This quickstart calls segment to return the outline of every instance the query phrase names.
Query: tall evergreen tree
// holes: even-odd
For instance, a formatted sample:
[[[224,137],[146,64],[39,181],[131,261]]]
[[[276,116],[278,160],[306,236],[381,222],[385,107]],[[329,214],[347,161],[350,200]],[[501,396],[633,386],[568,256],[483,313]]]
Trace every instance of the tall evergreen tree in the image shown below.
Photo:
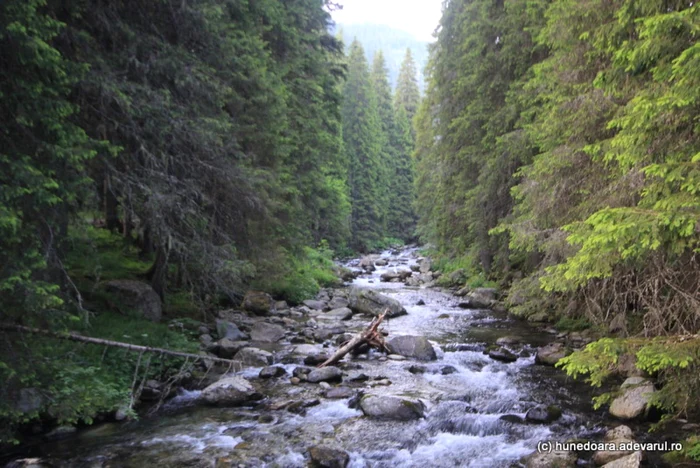
[[[407,49],[400,69],[397,83],[394,101],[395,108],[398,109],[399,106],[404,108],[409,122],[412,122],[418,108],[420,100],[420,90],[418,86],[416,66],[412,55],[411,48]]]
[[[367,62],[362,47],[357,40],[352,42],[349,51],[347,79],[344,89],[344,97],[342,112],[344,147],[347,155],[349,168],[348,175],[352,206],[351,226],[352,230],[352,246],[359,251],[370,251],[383,238],[384,228],[382,221],[382,190],[381,186],[383,172],[382,163],[382,128],[379,116],[377,97],[372,86]]]

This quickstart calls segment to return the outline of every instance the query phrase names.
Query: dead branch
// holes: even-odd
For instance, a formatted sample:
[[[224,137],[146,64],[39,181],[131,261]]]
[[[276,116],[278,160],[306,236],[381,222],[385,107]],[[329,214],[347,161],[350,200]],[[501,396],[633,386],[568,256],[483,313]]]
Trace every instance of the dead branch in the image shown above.
[[[205,356],[160,348],[143,346],[97,338],[89,337],[73,333],[61,333],[18,325],[0,323],[0,330],[5,331],[36,334],[50,337],[78,342],[101,345],[120,348],[134,352],[145,353],[159,353],[171,356],[200,360],[204,360],[232,365],[238,364],[240,367],[240,362],[232,360],[215,357]]]
[[[354,349],[364,344],[368,344],[381,350],[387,350],[382,334],[378,330],[379,324],[380,326],[389,310],[385,310],[382,314],[374,318],[366,330],[358,334],[339,349],[327,360],[318,366],[320,368],[334,364],[341,360],[343,357]]]

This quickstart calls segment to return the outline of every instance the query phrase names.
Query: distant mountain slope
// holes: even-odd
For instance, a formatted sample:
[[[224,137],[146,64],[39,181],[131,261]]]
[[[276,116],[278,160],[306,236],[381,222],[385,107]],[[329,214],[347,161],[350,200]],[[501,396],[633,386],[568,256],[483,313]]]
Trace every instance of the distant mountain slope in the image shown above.
[[[419,74],[418,78],[420,89],[424,90],[424,83],[423,70],[427,63],[428,57],[428,42],[419,40],[409,33],[383,25],[364,23],[366,24],[346,24],[338,23],[334,29],[334,33],[340,32],[347,48],[356,36],[365,50],[369,64],[373,61],[374,54],[379,50],[383,51],[389,71],[390,85],[395,88],[400,66],[405,54],[406,48],[410,48],[417,65]]]

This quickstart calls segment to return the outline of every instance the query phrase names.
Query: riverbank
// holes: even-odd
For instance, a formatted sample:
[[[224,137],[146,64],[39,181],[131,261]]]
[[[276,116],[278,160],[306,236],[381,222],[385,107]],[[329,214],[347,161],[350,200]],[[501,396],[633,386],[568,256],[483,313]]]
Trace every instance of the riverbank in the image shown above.
[[[154,415],[135,421],[99,425],[55,441],[46,441],[24,448],[23,456],[40,458],[49,466],[185,466],[304,467],[314,458],[328,456],[352,467],[441,466],[506,467],[525,459],[541,441],[602,440],[606,431],[620,425],[603,409],[591,410],[592,389],[551,366],[536,364],[538,350],[558,339],[571,341],[571,333],[563,336],[546,327],[514,319],[497,306],[491,309],[473,308],[469,300],[429,284],[406,286],[410,279],[423,274],[416,249],[404,249],[365,260],[364,268],[359,258],[345,266],[362,273],[346,287],[322,291],[316,300],[290,308],[279,302],[269,314],[258,316],[231,311],[220,313],[220,323],[232,323],[245,339],[233,340],[234,328],[216,327],[219,337],[201,338],[204,346],[220,355],[248,359],[246,368],[232,375],[250,387],[239,388],[235,407],[208,405],[201,388],[220,379],[215,366],[201,376],[197,388],[181,392]],[[399,302],[408,313],[389,319],[384,327],[388,340],[400,336],[427,338],[436,356],[387,355],[371,350],[346,358],[327,377],[310,379],[309,372],[352,334],[362,330],[372,318],[349,309],[353,289],[384,295]],[[635,441],[648,441],[647,423],[631,424]],[[569,460],[591,463],[593,453],[574,453]],[[396,280],[390,276],[411,270],[410,277]]]

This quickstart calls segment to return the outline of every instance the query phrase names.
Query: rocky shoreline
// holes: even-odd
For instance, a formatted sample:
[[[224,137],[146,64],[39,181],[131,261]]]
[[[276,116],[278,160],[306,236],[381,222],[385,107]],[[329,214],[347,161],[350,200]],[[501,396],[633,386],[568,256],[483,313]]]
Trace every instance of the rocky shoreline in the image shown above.
[[[360,350],[334,366],[317,369],[337,348],[352,337],[352,332],[386,309],[392,319],[406,315],[406,307],[396,299],[373,289],[353,285],[340,288],[323,290],[313,299],[296,306],[276,301],[264,292],[252,291],[246,294],[240,309],[220,311],[215,323],[197,324],[202,358],[201,365],[181,382],[183,388],[198,394],[190,403],[217,408],[240,408],[253,410],[260,425],[278,420],[273,414],[284,412],[303,417],[326,401],[339,401],[362,417],[378,422],[422,420],[437,402],[392,391],[392,379],[384,375],[370,375],[364,372],[364,362],[405,364],[404,372],[417,376],[438,374],[444,377],[459,371],[453,366],[428,364],[438,362],[438,353],[429,339],[420,335],[386,333],[387,354],[368,349]],[[340,273],[347,282],[356,278],[371,278],[377,267],[394,267],[378,275],[381,283],[397,283],[417,291],[429,289],[444,291],[456,298],[457,308],[467,310],[488,310],[504,315],[505,307],[498,299],[498,290],[491,288],[465,288],[458,285],[460,275],[455,275],[455,286],[445,289],[435,284],[442,274],[432,270],[430,260],[418,258],[414,252],[409,261],[395,253],[387,256],[369,256],[346,265]],[[558,333],[543,323],[539,332],[549,337],[547,344],[534,348],[526,347],[518,336],[503,335],[487,346],[473,345],[487,359],[507,365],[532,355],[538,365],[551,366],[564,356],[592,341],[594,337],[584,332]],[[525,467],[575,466],[578,459],[609,468],[640,466],[642,456],[636,452],[606,450],[588,454],[569,452],[534,453],[520,460]],[[610,414],[621,420],[637,420],[645,415],[653,383],[637,374],[628,362],[619,372],[629,374],[620,395],[611,405]],[[323,467],[348,466],[352,456],[339,444],[322,437],[321,443],[308,446],[304,463]],[[499,415],[499,424],[518,425],[548,425],[562,418],[562,409],[555,405],[539,404],[519,413]],[[632,431],[627,425],[609,428],[603,440],[634,441]],[[147,382],[142,395],[153,400],[163,397],[164,383]],[[209,356],[237,360],[244,367],[233,371],[220,363],[206,360]],[[226,464],[229,457],[218,457],[217,466],[247,466]],[[18,462],[12,466],[54,466]],[[377,279],[365,279],[370,284]],[[388,389],[378,393],[374,389]]]

